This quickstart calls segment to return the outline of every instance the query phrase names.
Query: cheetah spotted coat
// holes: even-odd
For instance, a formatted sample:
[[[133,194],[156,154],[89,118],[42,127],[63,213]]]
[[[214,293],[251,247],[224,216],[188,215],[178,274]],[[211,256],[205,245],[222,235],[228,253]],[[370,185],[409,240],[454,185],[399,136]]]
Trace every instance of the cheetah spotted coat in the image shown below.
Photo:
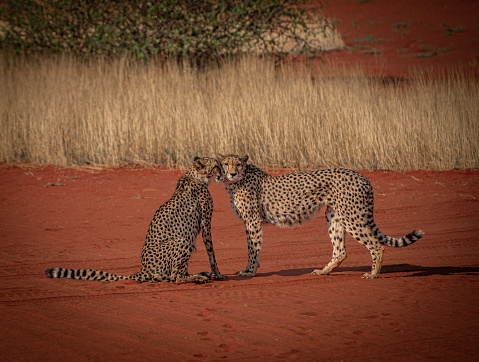
[[[223,169],[224,174],[223,179],[234,213],[243,220],[246,229],[248,248],[248,262],[246,268],[238,272],[241,276],[254,277],[259,266],[259,254],[262,243],[262,221],[281,226],[291,226],[299,224],[313,217],[322,206],[326,207],[326,219],[328,230],[333,247],[332,259],[324,268],[314,270],[312,274],[329,274],[333,269],[337,268],[346,257],[345,236],[346,231],[369,250],[373,261],[371,273],[364,273],[363,278],[378,278],[381,268],[384,249],[383,245],[395,247],[407,246],[422,237],[424,233],[420,230],[414,230],[411,234],[398,238],[389,237],[380,232],[374,221],[373,215],[374,201],[372,187],[366,178],[353,170],[339,168],[325,169],[274,176],[268,174],[251,164],[247,164],[248,156],[241,157],[237,155],[218,155],[217,158]]]
[[[142,282],[205,282],[210,278],[219,279],[224,277],[220,272],[216,263],[210,230],[213,207],[213,201],[208,189],[209,182],[213,179],[217,182],[221,182],[221,173],[219,165],[214,158],[200,158],[196,157],[191,168],[179,179],[173,196],[157,210],[149,226],[141,256],[141,270],[137,273],[130,276],[123,276],[101,271],[86,269],[71,269],[57,268],[45,270],[49,278],[65,278],[104,281],[131,280]],[[211,274],[205,272],[194,275],[187,275],[188,262],[194,247],[194,242],[201,229],[202,234],[210,262]]]

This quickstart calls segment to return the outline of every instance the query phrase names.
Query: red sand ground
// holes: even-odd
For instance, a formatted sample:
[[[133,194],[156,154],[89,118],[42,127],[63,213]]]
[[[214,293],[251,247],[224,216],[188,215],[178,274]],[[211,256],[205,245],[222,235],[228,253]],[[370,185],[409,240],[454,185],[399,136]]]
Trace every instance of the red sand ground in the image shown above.
[[[479,67],[479,0],[403,0],[399,1],[385,0],[330,0],[325,10],[331,19],[336,19],[336,25],[350,51],[334,52],[325,59],[335,66],[352,66],[362,68],[369,72],[390,77],[400,77],[426,73],[446,67],[464,68],[478,75]]]
[[[181,173],[159,169],[90,171],[83,169],[0,165],[0,244],[0,354],[2,360],[237,360],[241,359],[258,360],[470,360],[479,357],[479,283],[479,171],[362,172],[372,181],[376,195],[376,221],[382,231],[392,236],[400,236],[416,228],[424,229],[427,236],[408,248],[386,249],[381,278],[365,281],[359,277],[371,266],[370,253],[351,238],[347,238],[349,257],[336,272],[328,276],[312,276],[309,272],[329,262],[331,248],[323,215],[301,228],[289,230],[266,225],[259,274],[253,279],[239,278],[233,273],[245,267],[247,254],[243,224],[233,214],[222,185],[213,184],[210,188],[215,201],[212,233],[220,270],[230,278],[203,285],[187,284],[138,284],[130,282],[103,283],[47,279],[43,270],[51,267],[94,268],[125,274],[138,272],[140,254],[148,224],[157,207],[169,198]],[[333,53],[326,58],[335,64],[360,65],[373,72],[389,76],[408,76],[408,70],[461,65],[477,71],[479,1],[360,1],[334,0],[326,10],[335,18],[343,20],[338,26],[350,46],[369,34],[384,42],[360,43],[381,51],[377,56],[347,51]],[[190,264],[190,272],[208,270],[207,256],[200,236]],[[420,49],[422,45],[433,47],[439,54],[422,58],[414,54],[432,49]],[[410,23],[403,36],[395,32],[393,23]],[[453,29],[464,28],[447,36],[441,21]]]
[[[217,183],[209,186],[215,202],[212,231],[219,268],[230,279],[202,285],[190,284],[117,282],[109,283],[48,279],[43,272],[49,267],[94,268],[129,275],[139,270],[139,257],[148,225],[157,207],[169,198],[181,173],[157,169],[88,171],[76,169],[3,165],[0,170],[1,200],[0,223],[2,251],[0,258],[0,327],[2,360],[198,360],[242,359],[351,360],[385,359],[392,360],[468,360],[478,357],[479,255],[479,171],[362,172],[372,181],[376,196],[376,221],[382,231],[393,236],[400,236],[417,228],[425,230],[427,236],[408,248],[386,249],[381,278],[374,280],[361,279],[362,274],[370,269],[371,261],[368,251],[348,236],[347,243],[349,258],[330,276],[313,276],[309,272],[329,262],[331,248],[323,214],[299,229],[285,229],[266,225],[259,274],[250,280],[233,275],[245,266],[247,254],[243,224],[233,214],[223,186]],[[190,262],[190,273],[209,270],[206,252],[199,236],[196,251]],[[46,186],[51,183],[59,183],[65,186]]]

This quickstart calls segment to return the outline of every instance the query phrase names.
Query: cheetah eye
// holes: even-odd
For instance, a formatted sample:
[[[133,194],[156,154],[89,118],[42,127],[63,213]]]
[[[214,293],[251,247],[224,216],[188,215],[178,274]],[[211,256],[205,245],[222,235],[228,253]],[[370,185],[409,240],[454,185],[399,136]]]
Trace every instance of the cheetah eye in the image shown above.
[[[226,163],[222,164],[226,167],[228,167],[228,163]]]

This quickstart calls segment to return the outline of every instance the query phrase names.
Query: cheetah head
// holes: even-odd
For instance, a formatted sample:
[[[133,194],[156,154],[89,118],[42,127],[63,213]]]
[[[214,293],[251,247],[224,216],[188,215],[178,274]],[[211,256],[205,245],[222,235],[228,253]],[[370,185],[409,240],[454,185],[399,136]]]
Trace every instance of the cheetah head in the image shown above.
[[[221,166],[223,173],[223,182],[228,183],[234,183],[242,180],[245,174],[246,165],[249,155],[241,156],[231,154],[224,156],[218,153],[217,159]]]
[[[223,178],[221,169],[220,165],[216,159],[207,157],[195,157],[193,161],[193,166],[197,172],[198,178],[207,184],[209,184],[213,180],[218,183],[222,182],[222,178]]]

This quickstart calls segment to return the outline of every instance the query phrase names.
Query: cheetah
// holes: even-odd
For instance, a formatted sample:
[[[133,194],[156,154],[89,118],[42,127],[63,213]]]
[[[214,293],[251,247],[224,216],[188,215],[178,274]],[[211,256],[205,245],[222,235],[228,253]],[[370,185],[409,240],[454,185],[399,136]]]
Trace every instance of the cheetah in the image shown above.
[[[252,164],[247,164],[248,156],[240,156],[231,154],[224,156],[220,154],[216,156],[223,169],[223,182],[234,212],[244,223],[246,231],[248,247],[248,262],[245,269],[237,272],[240,276],[255,277],[259,264],[259,254],[262,243],[262,221],[281,226],[294,226],[314,217],[321,207],[325,206],[326,221],[333,248],[331,261],[322,269],[316,269],[311,273],[317,275],[325,275],[337,268],[346,257],[345,230],[369,250],[372,258],[372,269],[370,273],[364,273],[363,278],[378,278],[382,263],[384,246],[400,247],[412,244],[424,235],[424,231],[418,230],[400,238],[392,238],[380,232],[374,221],[373,215],[374,199],[372,187],[366,178],[353,170],[338,168],[299,172],[278,176],[269,175]]]
[[[219,183],[222,176],[219,163],[213,158],[203,158],[195,157],[191,168],[178,180],[175,191],[170,199],[157,210],[149,226],[141,256],[141,271],[130,276],[117,275],[101,271],[86,269],[73,269],[55,268],[46,270],[46,275],[51,278],[67,278],[85,280],[107,281],[130,280],[141,282],[190,282],[203,283],[210,279],[222,279],[226,277],[219,272],[215,257],[211,235],[211,221],[213,209],[213,200],[208,190],[208,186],[212,179]],[[195,247],[194,242],[201,229],[211,268],[211,274],[205,272],[193,275],[187,275],[188,262]]]

